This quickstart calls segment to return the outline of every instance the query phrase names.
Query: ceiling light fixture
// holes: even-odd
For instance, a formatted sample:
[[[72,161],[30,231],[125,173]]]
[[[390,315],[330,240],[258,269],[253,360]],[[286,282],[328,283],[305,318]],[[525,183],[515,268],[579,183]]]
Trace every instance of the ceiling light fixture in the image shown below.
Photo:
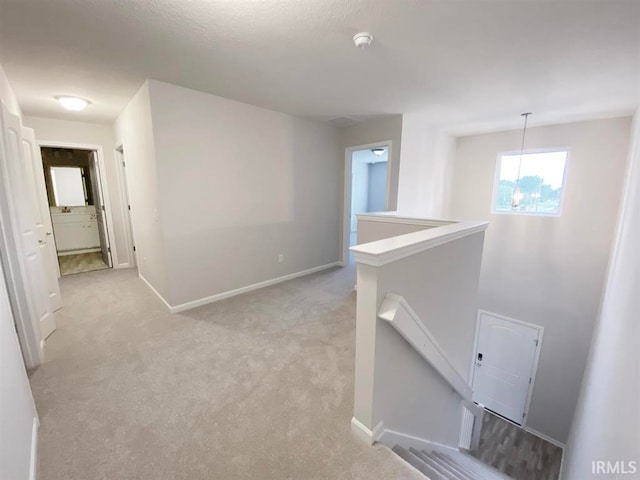
[[[85,109],[91,102],[85,99],[78,97],[61,95],[55,97],[58,102],[66,109],[70,111],[81,111]]]
[[[373,40],[373,35],[368,32],[361,32],[356,34],[355,34],[353,38],[354,44],[358,47],[363,49],[369,47]]]
[[[380,147],[375,148],[371,149],[371,151],[375,156],[379,156],[378,157],[383,155],[385,151],[385,149]]]
[[[521,149],[518,167],[517,179],[512,194],[512,208],[513,210],[517,209],[519,205],[522,198],[522,194],[519,186],[521,178],[522,157],[523,157],[525,142],[525,138],[528,120],[528,116],[532,114],[532,112],[526,112],[521,114],[524,118],[524,124],[522,138]]]

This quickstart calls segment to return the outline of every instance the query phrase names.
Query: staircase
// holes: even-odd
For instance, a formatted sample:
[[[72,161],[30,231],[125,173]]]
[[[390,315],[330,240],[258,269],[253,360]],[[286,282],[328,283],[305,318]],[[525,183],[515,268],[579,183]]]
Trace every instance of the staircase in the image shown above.
[[[412,447],[408,449],[396,444],[392,450],[402,458],[425,475],[431,480],[511,480],[511,478],[464,453],[453,449],[446,449],[434,447],[428,450],[418,450]]]

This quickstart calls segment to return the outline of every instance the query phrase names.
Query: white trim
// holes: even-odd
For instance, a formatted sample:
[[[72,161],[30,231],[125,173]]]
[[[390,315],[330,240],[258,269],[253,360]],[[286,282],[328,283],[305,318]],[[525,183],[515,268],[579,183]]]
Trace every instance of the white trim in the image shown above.
[[[416,313],[401,296],[389,293],[385,297],[378,313],[378,317],[390,323],[400,334],[443,378],[464,400],[471,401],[472,395],[471,387],[450,361],[439,344],[420,319]]]
[[[390,448],[393,448],[393,446],[398,445],[406,449],[412,447],[418,450],[429,450],[434,447],[459,453],[460,452],[457,448],[430,441],[422,438],[402,433],[394,430],[384,429],[382,433],[377,441]]]
[[[357,437],[369,445],[371,445],[379,439],[383,432],[384,427],[383,422],[379,422],[376,426],[372,431],[357,419],[354,417],[352,417],[351,422],[351,431],[355,433]]]
[[[348,263],[349,247],[349,240],[351,231],[350,224],[352,183],[352,153],[356,151],[370,149],[376,147],[387,147],[387,181],[385,203],[385,209],[389,209],[389,198],[391,183],[391,173],[393,164],[392,155],[392,146],[393,142],[389,140],[361,145],[346,147],[345,152],[344,182],[343,187],[343,205],[342,220],[343,226],[341,256],[341,262],[344,266]]]
[[[36,480],[37,476],[37,451],[38,437],[39,421],[36,415],[33,419],[30,452],[29,480]]]
[[[119,264],[117,268],[132,268],[137,266],[136,252],[132,251],[135,244],[135,236],[133,230],[133,212],[128,207],[130,204],[130,198],[127,173],[123,162],[126,162],[125,157],[125,148],[123,143],[114,149],[114,154],[116,174],[118,185],[120,203],[122,207],[122,226],[125,233],[125,241],[127,252],[127,262]]]
[[[139,277],[153,292],[165,305],[171,312],[172,308],[172,307],[164,298],[153,286],[139,271]]]
[[[112,214],[113,206],[110,198],[103,149],[102,145],[96,144],[83,144],[67,142],[61,142],[49,140],[42,140],[38,139],[37,142],[40,147],[67,148],[74,149],[91,150],[96,152],[98,160],[100,183],[104,204],[108,206],[106,209],[106,218],[111,259],[112,266],[119,265],[118,254],[116,247],[115,232],[113,224],[113,218]]]
[[[544,332],[544,327],[542,326],[523,321],[481,309],[478,309],[476,324],[473,355],[471,360],[470,383],[472,386],[475,378],[475,365],[478,352],[478,345],[480,333],[480,319],[483,314],[489,315],[505,321],[521,325],[538,331],[537,344],[531,372],[531,383],[529,384],[522,423],[518,426],[526,430],[526,426],[528,419],[532,396],[535,383],[542,344]],[[518,425],[514,421],[514,425]],[[501,418],[508,419],[501,416]]]
[[[562,449],[564,455],[564,451],[566,447],[566,445],[565,444],[534,429],[529,427],[524,427],[523,429],[527,432],[532,434]]]
[[[403,216],[399,215],[397,211],[392,212],[381,212],[356,214],[358,220],[386,223],[394,223],[410,225],[424,226],[430,228],[448,225],[460,222],[449,220],[426,219],[424,218]]]
[[[537,217],[543,217],[556,218],[561,216],[564,202],[566,182],[570,155],[570,147],[559,147],[555,148],[526,149],[522,153],[523,155],[532,154],[566,152],[565,164],[562,178],[561,195],[558,206],[558,211],[550,213],[544,212],[508,211],[495,210],[495,206],[498,193],[498,186],[500,177],[501,165],[503,156],[509,156],[520,155],[521,151],[509,151],[499,152],[497,156],[492,196],[490,208],[490,213],[496,215],[532,216]]]
[[[280,283],[335,267],[340,266],[340,262],[334,262],[316,267],[260,282],[228,291],[181,304],[169,308],[172,313],[177,313],[214,302],[262,288]]]
[[[378,267],[427,250],[486,230],[488,222],[463,221],[442,226],[389,238],[351,247],[356,262]]]
[[[100,252],[101,248],[96,247],[94,248],[89,248],[72,250],[58,251],[57,254],[58,257],[63,256],[82,254]]]

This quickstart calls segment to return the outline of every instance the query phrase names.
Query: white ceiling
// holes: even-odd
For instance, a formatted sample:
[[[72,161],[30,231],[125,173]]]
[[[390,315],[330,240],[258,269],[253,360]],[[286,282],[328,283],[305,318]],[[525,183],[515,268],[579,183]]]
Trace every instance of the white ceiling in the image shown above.
[[[345,0],[0,0],[0,59],[27,115],[109,122],[115,118],[147,77],[157,79],[280,111],[340,123],[343,116],[359,120],[377,115],[427,110],[432,121],[457,133],[520,125],[520,112],[533,110],[532,124],[629,113],[637,106],[640,87],[640,1],[523,0],[499,1]],[[79,115],[63,112],[52,96],[69,93],[90,99],[94,103]],[[369,50],[358,50],[350,38],[361,29],[373,32],[375,39]]]

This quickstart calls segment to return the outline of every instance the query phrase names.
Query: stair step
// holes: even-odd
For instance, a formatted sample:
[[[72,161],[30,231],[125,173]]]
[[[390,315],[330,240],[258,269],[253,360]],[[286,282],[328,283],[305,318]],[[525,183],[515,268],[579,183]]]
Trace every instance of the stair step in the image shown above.
[[[439,451],[439,454],[446,456],[453,462],[465,469],[467,472],[472,473],[481,480],[512,480],[511,478],[494,468],[485,464],[473,457],[462,452],[457,452],[453,451],[449,452]]]
[[[396,444],[391,450],[403,459],[432,480],[512,480],[511,478],[490,466],[488,466],[471,456],[459,451],[434,445],[430,450],[419,451],[414,448],[405,448]]]
[[[444,453],[434,450],[430,452],[427,452],[423,450],[422,453],[427,454],[435,458],[440,462],[446,465],[457,474],[460,479],[465,480],[479,480],[478,477],[468,470],[468,469],[454,461]]]
[[[491,472],[486,471],[483,465],[464,461],[465,460],[455,459],[459,457],[455,453],[451,455],[443,452],[434,452],[444,463],[456,465],[456,467],[464,471],[467,476],[469,476],[475,480],[495,480],[503,478],[497,476]]]
[[[464,478],[459,476],[455,470],[451,468],[447,465],[440,461],[437,457],[433,457],[430,453],[423,450],[422,452],[412,448],[408,451],[418,457],[437,471],[446,478],[450,479],[461,480],[468,480]]]
[[[451,480],[451,479],[442,475],[419,457],[399,445],[395,445],[392,450],[395,453],[408,463],[425,475],[431,480]]]

